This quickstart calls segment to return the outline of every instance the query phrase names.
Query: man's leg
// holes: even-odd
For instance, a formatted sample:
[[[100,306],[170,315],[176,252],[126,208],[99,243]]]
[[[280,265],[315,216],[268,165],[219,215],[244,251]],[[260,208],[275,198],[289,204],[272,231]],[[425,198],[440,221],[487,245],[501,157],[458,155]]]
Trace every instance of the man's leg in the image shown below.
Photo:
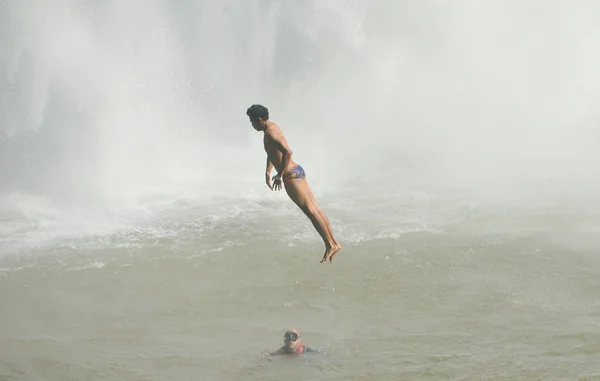
[[[308,184],[306,179],[287,179],[285,182],[285,188],[288,195],[305,214],[311,221],[313,225],[324,241],[326,248],[325,253],[321,262],[325,262],[328,258],[331,262],[336,254],[341,248],[335,239],[328,219],[324,212],[320,209]]]
[[[328,231],[329,235],[333,241],[335,247],[336,246],[340,246],[335,239],[328,217],[326,215],[320,207],[318,207],[318,211],[322,219],[325,221],[325,225]],[[315,203],[316,205],[316,200]]]

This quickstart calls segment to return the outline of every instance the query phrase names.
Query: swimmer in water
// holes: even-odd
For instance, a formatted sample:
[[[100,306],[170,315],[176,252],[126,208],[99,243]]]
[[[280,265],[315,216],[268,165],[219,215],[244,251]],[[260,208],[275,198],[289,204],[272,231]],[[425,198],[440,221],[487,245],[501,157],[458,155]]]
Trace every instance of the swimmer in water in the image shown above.
[[[272,355],[284,355],[301,354],[311,352],[318,352],[318,350],[311,347],[305,346],[302,342],[298,330],[294,329],[290,329],[285,332],[283,339],[284,339],[284,345],[276,351],[269,354]]]

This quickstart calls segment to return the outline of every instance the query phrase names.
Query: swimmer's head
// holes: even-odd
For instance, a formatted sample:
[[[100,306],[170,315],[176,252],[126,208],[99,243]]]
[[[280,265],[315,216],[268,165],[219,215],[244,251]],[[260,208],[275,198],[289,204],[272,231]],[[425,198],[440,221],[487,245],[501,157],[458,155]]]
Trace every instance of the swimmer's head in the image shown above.
[[[266,107],[259,104],[254,104],[248,108],[246,113],[248,117],[249,116],[251,123],[255,130],[259,131],[263,131],[267,127],[267,123],[269,118],[269,112]]]
[[[284,334],[284,338],[283,336],[285,346],[289,348],[294,349],[299,345],[301,341],[299,332],[295,329],[288,329]]]

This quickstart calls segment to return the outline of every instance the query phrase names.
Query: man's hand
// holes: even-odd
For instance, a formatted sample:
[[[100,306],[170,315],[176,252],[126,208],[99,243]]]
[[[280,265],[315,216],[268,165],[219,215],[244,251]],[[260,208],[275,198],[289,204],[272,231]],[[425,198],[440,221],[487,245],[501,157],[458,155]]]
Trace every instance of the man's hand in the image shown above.
[[[277,175],[273,177],[273,185],[272,190],[281,190],[282,186],[282,184],[281,175]]]
[[[273,190],[273,188],[271,184],[271,178],[270,173],[267,172],[265,175],[266,181],[266,183],[269,188],[269,189]]]

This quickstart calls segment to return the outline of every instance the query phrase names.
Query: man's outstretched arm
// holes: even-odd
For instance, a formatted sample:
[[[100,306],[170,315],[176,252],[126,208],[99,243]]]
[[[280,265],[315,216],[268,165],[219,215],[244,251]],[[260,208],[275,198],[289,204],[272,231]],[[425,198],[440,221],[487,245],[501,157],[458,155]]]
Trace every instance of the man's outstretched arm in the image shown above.
[[[266,171],[265,178],[267,186],[272,190],[273,190],[273,188],[271,184],[271,178],[270,174],[273,168],[273,164],[270,161],[268,157],[267,156]]]

